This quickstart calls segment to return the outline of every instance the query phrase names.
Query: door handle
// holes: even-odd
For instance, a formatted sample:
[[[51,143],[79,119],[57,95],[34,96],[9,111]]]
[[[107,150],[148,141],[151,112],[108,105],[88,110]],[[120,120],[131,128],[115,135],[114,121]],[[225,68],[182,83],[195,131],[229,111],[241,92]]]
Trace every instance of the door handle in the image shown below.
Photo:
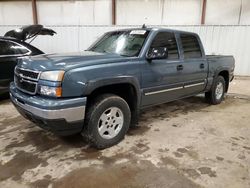
[[[200,64],[200,68],[203,69],[205,68],[205,66],[202,62],[202,64]]]
[[[178,71],[183,70],[183,65],[178,65],[177,68]]]

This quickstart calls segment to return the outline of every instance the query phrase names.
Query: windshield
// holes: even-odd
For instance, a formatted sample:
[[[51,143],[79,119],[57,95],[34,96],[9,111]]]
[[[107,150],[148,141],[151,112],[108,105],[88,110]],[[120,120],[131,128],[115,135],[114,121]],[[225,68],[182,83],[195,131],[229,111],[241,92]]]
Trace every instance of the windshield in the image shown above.
[[[110,32],[101,37],[97,42],[88,49],[90,51],[98,52],[103,53],[111,53],[118,54],[124,56],[138,56],[140,52],[145,40],[148,35],[149,32],[145,30],[131,30],[127,31],[120,31]]]

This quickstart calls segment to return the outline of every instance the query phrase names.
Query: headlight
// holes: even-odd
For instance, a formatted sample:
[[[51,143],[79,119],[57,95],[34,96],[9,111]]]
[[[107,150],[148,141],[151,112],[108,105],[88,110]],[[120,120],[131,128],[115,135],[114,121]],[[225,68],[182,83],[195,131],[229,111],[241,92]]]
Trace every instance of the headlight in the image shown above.
[[[64,76],[65,71],[45,71],[47,72],[42,72],[40,76],[41,81],[42,80],[55,81],[62,81]]]
[[[43,95],[55,97],[61,97],[62,95],[62,88],[60,87],[55,87],[45,86],[41,85],[39,88],[39,93]]]

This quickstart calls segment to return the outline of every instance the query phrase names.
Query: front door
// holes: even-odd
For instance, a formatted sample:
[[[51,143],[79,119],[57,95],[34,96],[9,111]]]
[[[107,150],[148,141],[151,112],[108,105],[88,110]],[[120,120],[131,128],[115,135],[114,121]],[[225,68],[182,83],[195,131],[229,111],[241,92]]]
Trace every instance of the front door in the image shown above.
[[[178,98],[182,95],[184,83],[182,81],[179,76],[181,74],[181,70],[180,57],[178,47],[176,40],[175,34],[171,32],[159,32],[155,37],[150,47],[149,51],[155,48],[160,47],[166,47],[168,51],[168,57],[165,59],[159,59],[146,61],[142,66],[142,83],[141,87],[143,91],[142,96],[142,106],[144,107],[149,106],[154,104],[158,104],[170,101]]]

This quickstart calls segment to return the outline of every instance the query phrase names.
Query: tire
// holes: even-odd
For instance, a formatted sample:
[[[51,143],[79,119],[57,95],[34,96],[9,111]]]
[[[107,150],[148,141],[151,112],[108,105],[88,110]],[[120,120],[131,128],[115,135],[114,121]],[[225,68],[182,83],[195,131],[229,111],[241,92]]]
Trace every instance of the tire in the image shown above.
[[[131,119],[131,112],[129,106],[125,100],[120,97],[116,95],[110,94],[104,94],[97,97],[89,106],[86,113],[86,118],[84,123],[84,127],[82,133],[83,138],[92,146],[98,149],[104,149],[112,146],[118,143],[123,140],[126,133],[129,127]]]
[[[225,88],[226,83],[225,85],[225,79],[221,76],[217,76],[219,77],[215,78],[214,83],[213,81],[212,87],[210,91],[205,93],[205,96],[207,100],[210,104],[216,105],[221,103],[222,102],[224,98],[226,86]]]

